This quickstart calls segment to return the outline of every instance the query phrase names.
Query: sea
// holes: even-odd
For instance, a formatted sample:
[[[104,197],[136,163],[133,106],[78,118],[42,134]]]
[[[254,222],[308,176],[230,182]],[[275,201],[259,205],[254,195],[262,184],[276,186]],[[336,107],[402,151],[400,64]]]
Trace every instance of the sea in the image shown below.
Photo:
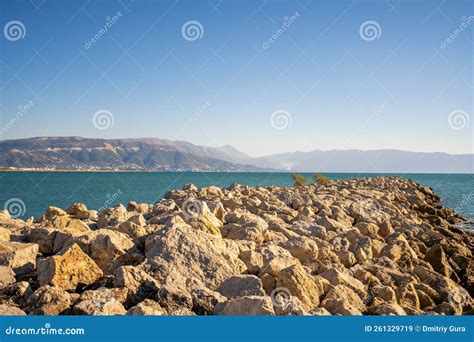
[[[32,216],[37,217],[43,214],[48,206],[56,206],[65,209],[75,202],[83,202],[89,209],[98,210],[120,203],[126,204],[130,201],[154,203],[160,200],[169,189],[181,189],[186,183],[192,183],[199,187],[213,186],[226,187],[234,183],[253,186],[292,186],[291,173],[278,172],[266,173],[202,172],[45,172],[21,172],[1,171],[0,176],[0,209],[6,209],[10,211],[11,215],[25,219]],[[398,176],[408,178],[424,186],[431,187],[442,199],[443,205],[454,209],[470,221],[474,221],[474,174],[386,174],[344,173],[324,173],[323,175],[332,179],[342,179],[381,176]],[[312,181],[312,173],[301,173],[308,181]]]

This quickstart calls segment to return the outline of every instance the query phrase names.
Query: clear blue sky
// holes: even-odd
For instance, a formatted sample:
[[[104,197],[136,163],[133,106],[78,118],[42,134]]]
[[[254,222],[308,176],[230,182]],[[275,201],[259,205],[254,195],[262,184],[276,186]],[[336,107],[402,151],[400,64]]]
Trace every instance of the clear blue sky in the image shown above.
[[[24,38],[12,41],[0,35],[0,128],[4,127],[1,139],[51,135],[73,135],[108,138],[129,137],[155,137],[189,141],[196,144],[216,146],[229,144],[253,156],[280,152],[358,148],[363,149],[391,148],[418,151],[441,151],[453,153],[473,153],[473,20],[459,33],[455,31],[474,14],[472,1],[382,1],[206,1],[69,1],[47,0],[18,1],[6,0],[0,4],[1,29],[12,20],[20,21],[26,29]],[[94,113],[104,109],[113,113],[114,125],[104,130],[97,130],[93,124]],[[203,29],[201,38],[190,42],[182,37],[182,26],[192,20],[199,22]],[[379,36],[372,40],[361,39],[360,26],[367,21],[375,21],[380,27]],[[292,123],[276,130],[271,123],[272,112],[288,111]],[[118,11],[122,15],[88,50],[85,46]],[[451,112],[461,110],[461,129],[453,129],[448,120]],[[18,118],[17,107],[30,102],[34,105],[10,125],[12,118]],[[284,31],[278,31],[292,15],[293,20]],[[442,46],[453,33],[453,42]],[[273,34],[276,39],[267,45]]]

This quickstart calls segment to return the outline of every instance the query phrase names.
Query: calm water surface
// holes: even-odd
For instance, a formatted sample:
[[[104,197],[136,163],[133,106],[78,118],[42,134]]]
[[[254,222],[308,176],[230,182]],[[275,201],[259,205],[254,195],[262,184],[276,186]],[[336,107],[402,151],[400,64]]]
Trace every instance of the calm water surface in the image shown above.
[[[187,183],[193,183],[200,187],[214,185],[222,188],[234,183],[256,186],[289,186],[293,184],[290,173],[195,173],[179,172],[175,173],[91,172],[0,172],[0,206],[20,200],[24,203],[23,218],[42,215],[48,205],[64,208],[75,202],[83,202],[91,209],[97,210],[102,207],[131,201],[154,203],[162,197],[167,190],[180,188]],[[456,210],[470,220],[474,220],[474,174],[384,174],[402,176],[413,180],[425,186],[431,187],[443,199],[443,204]],[[325,176],[335,179],[376,176],[383,174],[328,173]],[[303,174],[307,179],[311,180],[312,174]]]

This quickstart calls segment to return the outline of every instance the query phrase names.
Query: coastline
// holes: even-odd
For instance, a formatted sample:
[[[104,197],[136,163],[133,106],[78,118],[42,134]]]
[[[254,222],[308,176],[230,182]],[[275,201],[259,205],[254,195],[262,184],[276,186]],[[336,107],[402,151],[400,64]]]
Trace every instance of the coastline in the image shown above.
[[[294,187],[253,187],[234,184],[227,188],[210,187],[200,188],[188,183],[182,190],[171,190],[156,204],[130,202],[97,212],[78,202],[65,210],[50,206],[42,217],[25,221],[11,218],[5,210],[0,217],[0,268],[5,280],[0,291],[0,310],[3,314],[156,315],[415,315],[457,315],[473,313],[474,265],[472,254],[474,233],[454,227],[467,221],[452,210],[439,205],[440,198],[430,189],[398,176],[339,180]]]

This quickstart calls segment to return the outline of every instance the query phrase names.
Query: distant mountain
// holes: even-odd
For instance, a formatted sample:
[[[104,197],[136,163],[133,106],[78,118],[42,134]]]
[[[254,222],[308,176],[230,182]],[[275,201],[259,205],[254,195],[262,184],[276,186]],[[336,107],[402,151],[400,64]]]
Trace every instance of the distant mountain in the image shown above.
[[[400,173],[474,173],[474,154],[425,153],[394,150],[342,150],[299,152],[278,154],[255,158],[251,157],[229,145],[218,147],[208,147],[196,145],[188,142],[153,138],[127,139],[94,139],[78,137],[38,137],[34,138],[0,141],[0,167],[69,170],[138,170],[161,171],[248,171],[335,172]]]
[[[173,141],[153,138],[133,139],[92,139],[77,137],[38,137],[35,138],[0,141],[0,167],[69,170],[138,170],[161,171],[264,171],[269,169],[263,169],[250,165],[246,165],[233,162],[232,154],[244,155],[227,147],[219,148],[197,146],[187,142]]]
[[[372,150],[368,151],[356,150],[343,150],[299,152],[272,155],[254,159],[247,162],[260,167],[280,169],[289,171],[306,172],[312,172],[316,171],[325,172],[349,172],[384,173],[474,173],[474,154],[461,154],[455,155],[444,153],[430,153],[412,152],[397,150],[387,150]]]

